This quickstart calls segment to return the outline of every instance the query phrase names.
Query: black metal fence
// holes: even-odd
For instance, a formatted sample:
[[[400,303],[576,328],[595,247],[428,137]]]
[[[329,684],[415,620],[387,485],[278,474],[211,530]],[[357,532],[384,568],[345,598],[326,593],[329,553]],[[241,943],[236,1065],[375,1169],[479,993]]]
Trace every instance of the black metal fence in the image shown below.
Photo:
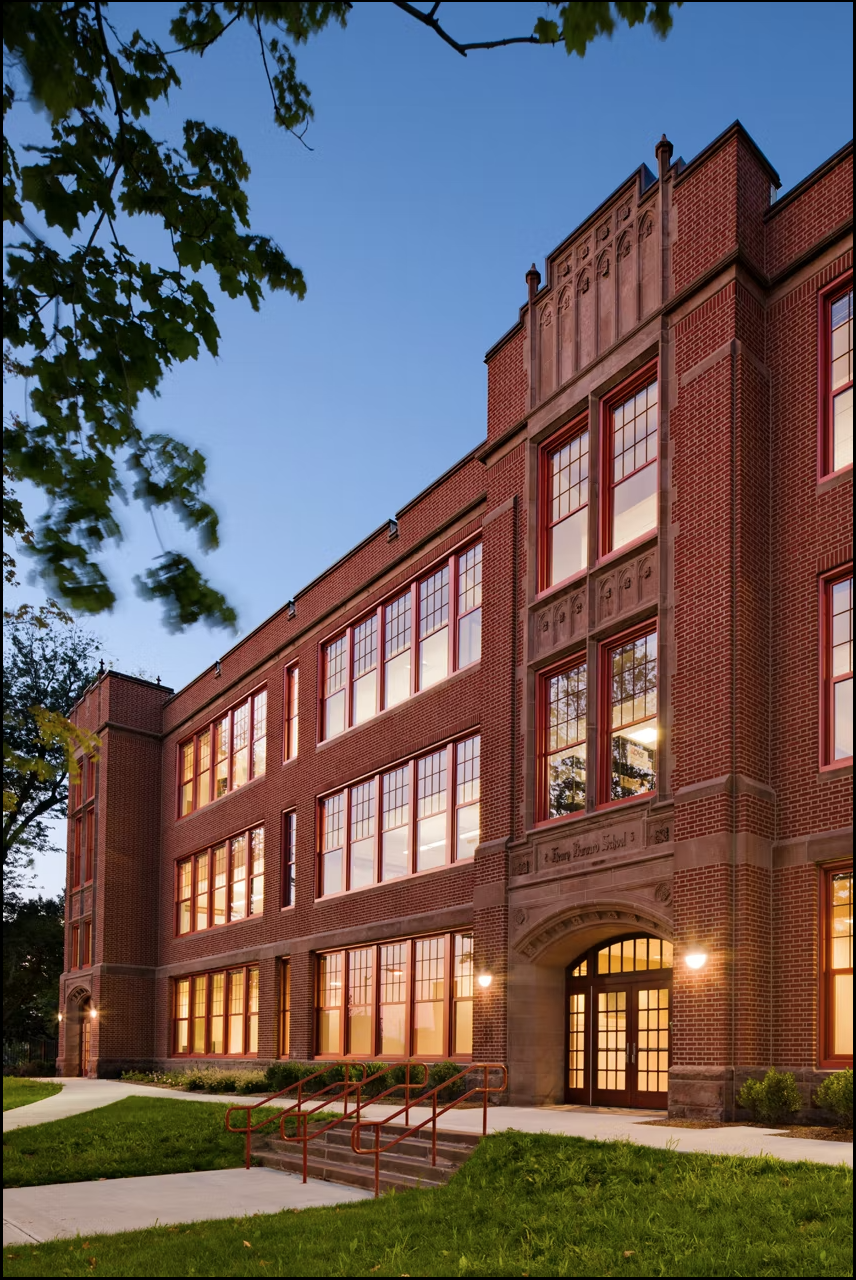
[[[40,1038],[27,1041],[4,1041],[2,1048],[4,1073],[13,1072],[17,1069],[29,1068],[28,1074],[54,1074],[56,1066],[58,1043],[57,1039]]]

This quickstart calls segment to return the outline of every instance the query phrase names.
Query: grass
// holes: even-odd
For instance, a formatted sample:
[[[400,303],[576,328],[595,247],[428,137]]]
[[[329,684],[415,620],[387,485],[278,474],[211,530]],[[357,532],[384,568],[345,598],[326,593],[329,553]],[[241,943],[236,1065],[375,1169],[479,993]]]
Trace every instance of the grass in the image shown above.
[[[3,1077],[3,1112],[15,1109],[57,1094],[61,1091],[62,1085],[50,1080],[9,1077]]]
[[[130,1097],[73,1117],[10,1131],[3,1138],[3,1184],[6,1188],[238,1167],[244,1162],[244,1135],[226,1133],[224,1123],[227,1104],[158,1098]],[[255,1113],[255,1121],[278,1112],[275,1108],[265,1108]],[[241,1115],[232,1123],[241,1124]]]
[[[4,1276],[437,1276],[848,1276],[851,1272],[851,1172],[848,1168],[754,1158],[683,1154],[618,1143],[509,1132],[487,1138],[447,1187],[427,1192],[412,1191],[342,1206],[193,1224],[4,1249]]]

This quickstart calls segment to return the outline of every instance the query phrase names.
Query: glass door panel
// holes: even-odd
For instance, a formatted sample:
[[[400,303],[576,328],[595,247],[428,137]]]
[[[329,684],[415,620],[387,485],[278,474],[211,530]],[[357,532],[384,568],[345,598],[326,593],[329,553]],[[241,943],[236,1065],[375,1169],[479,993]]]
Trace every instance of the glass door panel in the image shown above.
[[[627,1086],[626,1071],[628,1053],[627,990],[611,990],[598,992],[598,1003],[596,1053],[597,1090],[601,1092],[624,1092]]]
[[[638,989],[637,1025],[634,1046],[636,1050],[637,1089],[639,1105],[662,1106],[662,1101],[653,1095],[667,1095],[668,1089],[670,992],[667,986],[650,989]]]

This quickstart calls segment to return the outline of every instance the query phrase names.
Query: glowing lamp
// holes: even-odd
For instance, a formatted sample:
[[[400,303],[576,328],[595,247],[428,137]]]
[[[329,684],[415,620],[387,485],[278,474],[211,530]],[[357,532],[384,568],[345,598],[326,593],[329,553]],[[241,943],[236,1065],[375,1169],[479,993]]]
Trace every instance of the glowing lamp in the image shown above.
[[[695,950],[685,954],[684,958],[687,965],[694,970],[699,970],[705,965],[707,958],[707,954],[702,950]]]
[[[58,1021],[62,1023],[63,1017],[63,1016],[62,1012],[58,1012]]]
[[[492,982],[492,974],[486,972],[479,974],[477,979],[479,986],[484,989],[488,989]]]
[[[91,1008],[90,1011],[90,1017],[94,1020],[97,1016],[97,1011],[95,1008]]]

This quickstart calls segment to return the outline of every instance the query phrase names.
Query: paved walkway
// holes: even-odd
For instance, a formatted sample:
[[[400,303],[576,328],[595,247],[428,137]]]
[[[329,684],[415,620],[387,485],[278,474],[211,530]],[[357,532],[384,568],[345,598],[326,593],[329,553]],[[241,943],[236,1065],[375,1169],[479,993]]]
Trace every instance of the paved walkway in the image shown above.
[[[246,1214],[341,1203],[367,1198],[367,1191],[312,1179],[304,1186],[298,1177],[271,1169],[252,1168],[107,1180],[95,1184],[88,1182],[9,1190],[4,1193],[4,1244],[40,1241],[54,1237],[138,1229],[154,1225],[241,1216]],[[513,1129],[603,1140],[626,1140],[660,1149],[747,1156],[770,1155],[785,1160],[852,1165],[852,1144],[777,1136],[777,1130],[738,1126],[702,1130],[645,1124],[646,1120],[662,1118],[664,1113],[566,1107],[526,1108],[505,1106],[489,1108],[488,1132]],[[4,1113],[4,1130],[46,1122],[100,1107],[129,1096],[170,1097],[189,1102],[256,1102],[258,1098],[236,1099],[235,1095],[194,1094],[123,1082],[68,1079],[59,1095]],[[452,1111],[442,1118],[442,1128],[462,1132],[481,1133],[481,1108]],[[370,1105],[363,1110],[363,1118],[383,1120],[392,1110],[386,1105]],[[430,1108],[412,1107],[411,1124],[430,1117]]]
[[[85,1236],[196,1221],[335,1205],[373,1197],[370,1191],[312,1179],[304,1185],[299,1176],[263,1168],[223,1170],[74,1183],[6,1190],[3,1197],[3,1245],[38,1243],[57,1237],[75,1237],[82,1229]]]

